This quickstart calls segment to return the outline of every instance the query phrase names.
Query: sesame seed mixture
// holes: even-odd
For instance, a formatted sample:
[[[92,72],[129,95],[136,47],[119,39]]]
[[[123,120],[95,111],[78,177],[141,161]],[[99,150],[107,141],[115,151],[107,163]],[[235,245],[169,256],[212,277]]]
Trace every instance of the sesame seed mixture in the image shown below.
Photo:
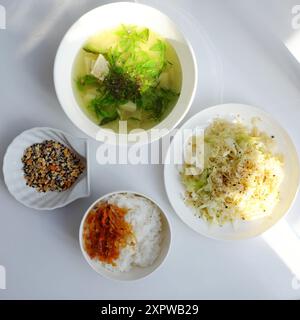
[[[47,140],[40,143],[34,144],[26,149],[22,158],[24,177],[26,181],[26,185],[36,189],[39,192],[57,191],[60,192],[67,190],[72,186],[80,175],[84,171],[85,167],[81,160],[69,148],[58,142],[51,140]]]

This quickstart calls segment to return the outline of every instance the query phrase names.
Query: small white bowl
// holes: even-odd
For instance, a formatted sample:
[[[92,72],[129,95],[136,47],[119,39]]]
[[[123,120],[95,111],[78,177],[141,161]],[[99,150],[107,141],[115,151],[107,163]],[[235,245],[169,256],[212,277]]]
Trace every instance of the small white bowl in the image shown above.
[[[157,202],[145,195],[137,192],[127,191],[117,191],[105,195],[94,202],[88,209],[84,215],[80,225],[79,236],[79,240],[82,253],[85,259],[90,266],[99,274],[109,279],[117,280],[122,281],[131,281],[141,279],[146,277],[152,273],[160,267],[165,260],[168,254],[171,244],[171,229],[169,221],[167,216]],[[131,194],[139,196],[149,200],[153,203],[160,209],[161,213],[162,230],[161,232],[162,236],[160,253],[152,265],[144,268],[135,266],[129,272],[124,272],[110,271],[102,266],[98,261],[92,260],[86,252],[83,245],[83,229],[84,223],[89,213],[94,206],[100,202],[104,200],[109,198],[116,194]]]
[[[90,192],[88,162],[88,144],[87,139],[79,138],[74,137],[57,129],[42,127],[38,127],[25,131],[16,137],[9,146],[4,157],[3,166],[3,170],[4,180],[9,191],[14,197],[18,201],[27,207],[39,210],[51,210],[65,206],[77,199],[89,196]],[[54,140],[61,143],[75,152],[85,164],[86,168],[70,189],[62,192],[50,192],[42,193],[33,188],[26,185],[26,181],[24,177],[23,166],[21,159],[24,153],[25,149],[35,143],[40,143],[46,140]]]
[[[165,161],[164,174],[165,186],[169,200],[178,216],[193,230],[205,236],[216,239],[223,240],[239,240],[258,236],[270,228],[276,223],[287,213],[295,198],[299,187],[300,172],[298,155],[292,141],[286,131],[281,127],[279,123],[268,114],[261,109],[246,105],[231,103],[208,108],[198,113],[186,122],[175,136],[170,147]],[[270,135],[274,135],[276,144],[276,152],[283,154],[284,158],[284,179],[280,186],[280,199],[274,208],[270,216],[252,221],[236,221],[234,224],[228,223],[222,226],[214,225],[210,224],[203,219],[199,219],[195,214],[194,209],[186,205],[184,201],[184,197],[185,189],[181,181],[179,173],[181,167],[171,161],[171,155],[175,159],[180,159],[183,148],[177,148],[186,142],[182,140],[181,131],[189,129],[193,135],[195,128],[205,129],[215,118],[221,118],[231,121],[238,118],[247,126],[252,127],[252,119],[256,117],[256,126],[262,131]],[[183,136],[187,139],[189,136]]]
[[[177,126],[184,117],[190,108],[194,97],[197,86],[197,66],[195,56],[192,47],[175,25],[167,16],[156,9],[145,5],[127,2],[120,2],[101,6],[83,15],[69,30],[64,37],[58,49],[54,66],[54,80],[57,96],[62,107],[67,115],[75,125],[88,135],[95,139],[103,141],[106,137],[119,144],[126,144],[127,136],[123,134],[116,134],[95,124],[84,113],[78,104],[74,96],[72,85],[72,71],[74,61],[79,51],[88,38],[98,32],[116,27],[122,24],[132,24],[147,27],[155,32],[159,34],[170,42],[176,51],[180,61],[182,70],[182,87],[180,96],[177,103],[169,115],[160,123],[154,129],[161,129],[158,134],[149,134],[141,133],[129,134],[131,141],[137,141],[141,143],[148,143],[158,139]]]

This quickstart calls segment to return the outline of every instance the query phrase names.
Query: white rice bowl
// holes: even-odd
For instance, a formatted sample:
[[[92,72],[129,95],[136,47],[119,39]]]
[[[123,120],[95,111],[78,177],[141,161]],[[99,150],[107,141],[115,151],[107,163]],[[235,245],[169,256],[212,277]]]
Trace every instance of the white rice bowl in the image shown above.
[[[97,264],[110,271],[117,272],[128,272],[134,267],[147,267],[152,265],[159,255],[161,250],[161,243],[162,239],[161,232],[162,228],[161,215],[161,211],[155,203],[139,195],[128,193],[116,193],[102,200],[100,203],[106,202],[128,210],[125,219],[132,226],[132,230],[135,237],[135,244],[129,244],[120,250],[120,254],[117,260],[115,260],[115,266],[102,262],[97,259],[93,259],[93,264]]]

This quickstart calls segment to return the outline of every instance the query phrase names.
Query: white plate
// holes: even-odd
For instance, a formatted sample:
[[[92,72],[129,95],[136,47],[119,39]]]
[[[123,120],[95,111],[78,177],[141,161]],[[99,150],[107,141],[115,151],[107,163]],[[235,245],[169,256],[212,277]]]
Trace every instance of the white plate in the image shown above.
[[[300,173],[298,156],[295,148],[290,138],[287,133],[271,116],[260,109],[242,104],[226,104],[216,106],[203,110],[187,121],[180,130],[189,129],[193,130],[198,127],[203,129],[207,127],[215,118],[220,117],[229,120],[233,120],[238,116],[244,124],[251,126],[251,120],[257,117],[262,120],[257,123],[258,128],[271,135],[274,135],[278,151],[284,155],[284,179],[281,185],[280,192],[280,200],[269,217],[264,218],[250,222],[242,221],[235,222],[234,225],[229,223],[223,226],[211,225],[203,220],[194,215],[194,210],[186,205],[183,200],[184,188],[180,180],[179,172],[180,168],[171,162],[171,155],[176,157],[180,156],[177,152],[182,152],[182,148],[174,148],[177,144],[182,144],[180,131],[176,134],[168,151],[164,171],[165,186],[169,200],[179,217],[190,227],[197,232],[211,238],[226,240],[235,240],[248,238],[260,235],[276,223],[281,218],[285,215],[292,204],[298,190]]]
[[[15,138],[9,146],[4,157],[3,168],[4,179],[10,193],[14,196],[17,201],[21,202],[25,206],[39,210],[52,210],[66,205],[79,198],[86,197],[90,194],[88,163],[88,144],[87,139],[74,137],[59,130],[50,128],[40,127],[42,128],[34,128],[25,131]],[[25,149],[35,143],[40,143],[46,140],[54,140],[59,142],[76,152],[85,163],[86,168],[70,189],[63,192],[53,192],[41,193],[26,185],[26,181],[24,178],[23,165],[21,159],[24,153]]]
[[[82,219],[79,232],[79,239],[81,250],[85,259],[92,268],[94,270],[99,274],[107,278],[120,281],[129,281],[138,280],[147,277],[161,266],[165,260],[168,254],[171,244],[171,230],[170,223],[167,216],[164,211],[159,204],[152,199],[145,195],[140,193],[129,191],[116,191],[103,196],[94,202],[88,209]],[[131,194],[142,197],[149,200],[153,203],[160,209],[161,213],[162,230],[161,231],[162,238],[161,243],[161,249],[159,254],[153,264],[147,267],[133,267],[130,271],[124,272],[110,271],[101,265],[98,261],[92,260],[86,252],[83,246],[83,228],[85,220],[87,216],[93,207],[98,203],[104,200],[109,198],[116,194]]]

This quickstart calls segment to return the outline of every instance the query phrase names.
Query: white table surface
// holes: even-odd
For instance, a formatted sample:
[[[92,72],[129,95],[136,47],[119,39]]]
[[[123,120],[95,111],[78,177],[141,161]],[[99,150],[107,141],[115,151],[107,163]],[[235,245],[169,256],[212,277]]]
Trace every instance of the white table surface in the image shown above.
[[[67,207],[50,213],[33,211],[16,202],[6,189],[1,172],[0,182],[0,264],[7,268],[7,290],[0,290],[0,299],[300,299],[300,291],[292,288],[293,270],[300,268],[299,253],[287,254],[291,247],[300,250],[300,201],[299,196],[286,219],[286,231],[290,237],[280,234],[280,230],[271,230],[268,235],[241,242],[221,242],[204,238],[192,231],[181,222],[169,205],[162,180],[163,167],[161,165],[98,165],[95,156],[98,143],[91,140],[91,197],[77,201]],[[239,102],[258,106],[270,112],[288,130],[298,150],[300,149],[300,66],[289,53],[283,43],[295,31],[291,28],[291,7],[297,4],[297,0],[143,0],[138,2],[147,3],[159,8],[171,16],[190,39],[198,57],[201,56],[201,45],[198,42],[199,37],[205,37],[209,44],[212,60],[215,60],[215,81],[210,81],[204,91],[200,82],[196,99],[186,119],[202,109],[221,102]],[[1,115],[0,115],[0,164],[7,147],[13,138],[24,130],[35,126],[51,126],[78,136],[85,136],[67,119],[56,98],[52,77],[53,62],[59,41],[72,23],[86,11],[109,1],[102,0],[2,0],[1,3],[7,10],[7,30],[0,30],[0,78]],[[161,203],[166,208],[172,224],[173,240],[171,252],[164,266],[147,279],[133,283],[117,283],[100,277],[86,263],[80,251],[78,242],[78,228],[85,209],[101,195],[115,190],[130,189],[146,193]],[[270,239],[278,231],[276,244],[270,245]],[[293,246],[288,243],[281,244],[284,239],[294,239]],[[203,73],[199,70],[200,78],[205,81]],[[286,261],[293,255],[293,261]]]

